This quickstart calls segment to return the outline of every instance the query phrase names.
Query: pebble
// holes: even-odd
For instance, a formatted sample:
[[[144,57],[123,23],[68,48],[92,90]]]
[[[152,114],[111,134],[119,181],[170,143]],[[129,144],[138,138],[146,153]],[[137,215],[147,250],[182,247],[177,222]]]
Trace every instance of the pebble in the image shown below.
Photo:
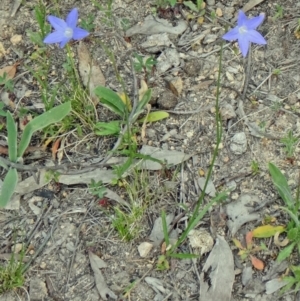
[[[237,155],[240,155],[246,152],[247,148],[247,140],[246,136],[244,132],[239,132],[241,133],[236,133],[231,139],[231,141],[230,148],[233,153]]]
[[[143,242],[138,246],[138,250],[140,257],[144,258],[147,257],[147,256],[153,247],[153,244],[152,244],[148,242]]]

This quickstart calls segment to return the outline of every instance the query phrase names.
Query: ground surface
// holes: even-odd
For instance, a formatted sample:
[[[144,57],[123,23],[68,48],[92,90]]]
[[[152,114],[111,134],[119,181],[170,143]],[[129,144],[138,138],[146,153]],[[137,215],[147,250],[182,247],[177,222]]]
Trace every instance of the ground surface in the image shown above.
[[[153,88],[160,97],[154,108],[178,111],[165,120],[147,126],[145,137],[140,143],[168,150],[182,151],[193,156],[178,167],[176,175],[157,171],[147,173],[147,188],[153,195],[154,202],[148,201],[143,217],[133,226],[139,229],[130,242],[122,241],[112,224],[116,202],[111,200],[108,208],[99,207],[99,200],[90,194],[85,184],[79,182],[73,185],[50,183],[41,190],[50,194],[46,196],[39,190],[24,194],[14,210],[0,210],[0,260],[10,251],[15,242],[31,244],[26,259],[37,253],[26,274],[26,281],[22,289],[1,296],[0,300],[29,300],[28,291],[32,300],[102,300],[95,286],[95,275],[91,268],[89,254],[97,254],[107,265],[102,271],[106,284],[119,300],[201,300],[200,293],[201,274],[209,252],[196,261],[184,260],[172,260],[168,271],[156,271],[155,261],[160,253],[160,246],[155,246],[143,259],[136,248],[143,242],[148,241],[154,222],[160,215],[162,209],[176,217],[181,211],[179,204],[191,205],[199,195],[198,178],[208,170],[216,135],[214,110],[220,41],[225,25],[234,24],[237,11],[243,7],[246,1],[219,1],[208,7],[202,24],[197,23],[197,19],[191,19],[185,32],[179,35],[169,34],[171,48],[176,50],[175,61],[164,70],[157,68],[149,75],[148,86]],[[300,13],[299,3],[295,0],[280,0],[276,2],[285,9],[282,17],[274,18],[278,10],[272,1],[265,0],[246,13],[250,16],[256,16],[263,11],[266,15],[265,21],[259,29],[269,42],[266,47],[253,45],[251,51],[251,69],[247,71],[248,59],[235,54],[233,44],[226,43],[223,54],[222,85],[220,101],[223,121],[222,145],[213,171],[212,182],[218,191],[233,188],[226,202],[206,215],[197,229],[207,230],[216,240],[216,223],[220,226],[218,231],[229,245],[234,259],[234,279],[231,300],[295,300],[295,292],[281,296],[277,292],[266,294],[266,282],[283,274],[286,270],[287,265],[271,274],[279,249],[271,238],[263,241],[269,249],[256,255],[266,263],[263,272],[251,268],[250,261],[242,262],[232,241],[232,233],[225,222],[214,222],[214,215],[222,216],[228,205],[248,195],[250,199],[247,204],[256,215],[252,220],[238,228],[234,236],[242,241],[248,231],[261,224],[266,215],[274,217],[277,224],[286,224],[287,218],[278,208],[282,203],[271,181],[267,167],[268,162],[272,161],[287,175],[290,186],[294,189],[297,185],[299,147],[294,152],[294,160],[288,160],[280,139],[291,129],[295,136],[299,136],[300,67],[300,42],[294,35]],[[135,51],[144,56],[151,55],[149,47],[143,47],[148,34],[137,34],[125,39],[125,34],[120,23],[125,18],[130,21],[129,27],[143,21],[153,12],[155,1],[127,1],[115,0],[113,6],[113,17],[109,19],[88,0],[80,1],[69,0],[55,4],[47,3],[47,9],[58,10],[62,18],[74,7],[78,7],[81,19],[91,14],[95,16],[95,27],[86,44],[103,72],[107,87],[120,91],[121,87],[105,51],[100,47],[99,40],[114,54],[119,72],[130,92],[133,81],[128,56]],[[16,111],[31,105],[34,111],[41,103],[40,88],[27,67],[36,65],[31,56],[37,47],[29,39],[27,30],[37,31],[38,26],[33,13],[35,1],[26,2],[19,7],[14,16],[10,16],[13,1],[2,0],[0,6],[0,40],[7,53],[0,58],[0,68],[19,62],[15,89],[9,96],[17,106]],[[93,156],[106,153],[116,140],[96,137],[89,129],[84,129],[85,138],[76,140],[76,135],[69,134],[63,162],[88,161]],[[51,58],[53,82],[65,81],[63,65],[66,50],[53,45],[47,50]],[[175,25],[184,17],[178,11],[160,11],[158,17],[164,17]],[[240,154],[234,148],[234,137],[238,132],[246,137]],[[246,80],[247,92],[243,105],[247,119],[237,110]],[[99,105],[97,118],[104,121],[112,118]],[[223,15],[217,20],[211,20],[210,10],[220,9]],[[109,187],[128,202],[126,189]],[[195,252],[186,241],[179,251],[186,253]],[[159,56],[168,46],[164,46],[152,54],[161,61],[168,60]],[[37,157],[40,164],[51,161],[51,153],[46,153],[45,157]],[[251,165],[253,161],[257,162],[260,170],[256,175],[251,173]],[[21,35],[21,41],[15,44],[10,39],[16,35]],[[30,177],[30,173],[20,172],[20,181]],[[134,281],[138,281],[126,296],[122,295]],[[34,164],[33,154],[28,154],[27,164]],[[6,147],[4,131],[0,138],[1,146]],[[32,145],[37,146],[43,139],[37,136]],[[186,16],[192,12],[183,7],[181,12]],[[135,175],[127,176],[127,182],[134,182]],[[182,230],[185,226],[184,219],[176,227]],[[293,264],[298,264],[296,256],[289,259]],[[70,46],[76,54],[76,42]],[[173,82],[176,78],[175,90],[168,82]],[[177,112],[196,111],[187,115]],[[275,69],[280,69],[280,74],[272,74]],[[139,192],[136,197],[143,198],[143,192]],[[276,108],[276,102],[282,102],[282,106]],[[182,92],[177,80],[182,81]],[[258,127],[257,133],[253,129],[253,124]],[[144,76],[138,73],[138,81]],[[227,300],[224,295],[220,300]]]

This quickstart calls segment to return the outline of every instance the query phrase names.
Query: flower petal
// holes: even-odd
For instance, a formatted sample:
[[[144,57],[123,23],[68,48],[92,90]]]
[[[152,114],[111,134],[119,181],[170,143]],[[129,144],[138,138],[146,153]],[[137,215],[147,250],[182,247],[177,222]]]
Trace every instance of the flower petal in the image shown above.
[[[73,35],[73,39],[75,40],[79,40],[84,38],[89,35],[89,32],[81,28],[77,27],[75,29],[74,27]]]
[[[75,27],[76,27],[78,19],[78,10],[79,9],[75,8],[71,10],[66,19],[66,21],[67,25],[73,29],[73,31]]]
[[[226,33],[227,34],[225,34],[221,37],[225,40],[231,41],[236,40],[239,38],[240,34],[238,28],[239,27],[236,27],[234,28]]]
[[[245,25],[245,24],[248,20],[248,19],[245,14],[242,10],[239,10],[238,16],[237,23],[239,27]]]
[[[260,33],[255,30],[249,30],[246,35],[248,40],[251,42],[259,44],[267,44],[266,40],[264,38]]]
[[[71,39],[72,38],[68,38],[64,37],[62,41],[61,39],[60,48],[63,48]]]
[[[44,43],[48,44],[61,42],[64,38],[64,35],[62,31],[53,31],[55,32],[48,34],[50,35],[47,35],[43,41]]]
[[[248,30],[255,29],[264,21],[265,15],[266,14],[262,13],[258,16],[248,20],[245,22],[245,26],[246,26]]]
[[[250,43],[246,35],[240,35],[238,39],[238,41],[239,47],[243,56],[246,57],[246,56],[248,52],[249,47],[249,43]]]
[[[66,22],[64,20],[51,15],[50,14],[47,18],[50,23],[55,30],[61,30],[61,31],[65,29],[67,26]]]

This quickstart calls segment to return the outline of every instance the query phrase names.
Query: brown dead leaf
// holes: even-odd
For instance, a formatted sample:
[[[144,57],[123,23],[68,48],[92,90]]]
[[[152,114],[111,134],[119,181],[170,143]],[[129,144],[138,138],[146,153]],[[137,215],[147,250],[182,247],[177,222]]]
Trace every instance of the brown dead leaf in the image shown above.
[[[63,137],[61,140],[60,146],[58,150],[57,149],[57,154],[58,164],[61,164],[61,162],[63,158],[65,145],[66,139],[66,137]]]
[[[56,140],[53,144],[51,150],[52,156],[52,160],[55,161],[57,152],[60,145],[61,139],[63,138],[60,138]]]
[[[259,259],[254,256],[250,255],[252,265],[258,270],[263,270],[264,268],[264,263]]]
[[[85,44],[81,42],[77,48],[78,55],[79,61],[79,73],[83,82],[84,86],[88,88],[92,99],[95,105],[99,102],[99,98],[95,95],[94,91],[97,86],[105,86],[106,81],[104,76],[100,68],[92,59],[89,51],[85,45]]]
[[[13,64],[15,65],[10,66],[6,66],[1,69],[0,70],[0,76],[3,77],[5,73],[6,75],[6,79],[13,79],[16,73],[16,70],[18,63]]]

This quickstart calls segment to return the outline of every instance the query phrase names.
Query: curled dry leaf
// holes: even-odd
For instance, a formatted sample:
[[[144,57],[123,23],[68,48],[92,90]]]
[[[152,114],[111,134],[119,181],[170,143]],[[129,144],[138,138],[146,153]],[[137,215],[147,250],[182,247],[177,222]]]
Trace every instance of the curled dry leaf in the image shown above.
[[[279,230],[276,234],[275,232],[274,239],[274,244],[279,247],[283,247],[287,245],[289,243],[289,239],[287,238],[283,239],[285,240],[280,241],[279,238],[280,233]]]
[[[83,82],[84,86],[88,88],[92,99],[95,104],[99,101],[98,97],[95,95],[94,91],[97,86],[105,86],[106,81],[104,76],[100,68],[92,59],[89,51],[85,45],[86,44],[80,43],[77,49],[79,61],[79,73]]]

